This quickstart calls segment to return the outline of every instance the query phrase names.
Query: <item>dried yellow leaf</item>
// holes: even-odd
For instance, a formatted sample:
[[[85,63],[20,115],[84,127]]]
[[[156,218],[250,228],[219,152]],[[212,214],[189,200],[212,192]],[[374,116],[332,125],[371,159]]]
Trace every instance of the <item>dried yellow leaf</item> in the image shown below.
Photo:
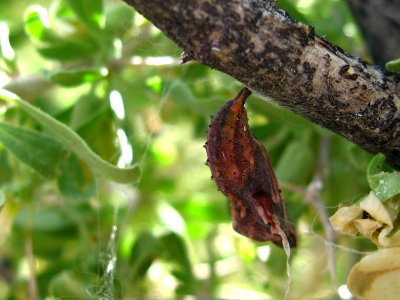
[[[400,248],[389,248],[385,249],[381,249],[374,253],[366,256],[353,266],[347,281],[348,287],[352,294],[361,300],[373,300],[377,299],[384,300],[390,300],[399,299],[400,291]]]
[[[343,207],[338,210],[331,218],[330,216],[330,221],[334,229],[342,234],[355,235],[357,234],[358,230],[354,222],[362,217],[362,212],[363,212],[361,208],[357,206],[352,206],[350,207]]]
[[[393,222],[392,217],[388,210],[376,196],[372,191],[368,196],[367,196],[357,205],[341,208],[329,219],[334,229],[340,233],[354,236],[359,233],[369,239],[379,247],[384,248],[389,247],[400,246],[400,232],[393,234]]]

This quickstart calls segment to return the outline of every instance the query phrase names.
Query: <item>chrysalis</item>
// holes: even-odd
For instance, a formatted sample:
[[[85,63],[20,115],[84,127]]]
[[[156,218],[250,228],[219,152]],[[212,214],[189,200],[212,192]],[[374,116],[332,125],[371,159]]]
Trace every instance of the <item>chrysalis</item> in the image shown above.
[[[244,105],[247,98],[251,93],[248,89],[244,87],[236,97],[225,104],[218,112],[212,120],[207,135],[207,141],[205,146],[208,158],[207,163],[210,168],[213,178],[221,192],[227,196],[231,203],[231,208],[234,230],[243,235],[257,241],[271,241],[282,248],[288,244],[292,247],[296,247],[296,237],[295,228],[289,219],[286,207],[279,190],[276,178],[273,171],[265,148],[258,142],[249,129],[247,114]]]

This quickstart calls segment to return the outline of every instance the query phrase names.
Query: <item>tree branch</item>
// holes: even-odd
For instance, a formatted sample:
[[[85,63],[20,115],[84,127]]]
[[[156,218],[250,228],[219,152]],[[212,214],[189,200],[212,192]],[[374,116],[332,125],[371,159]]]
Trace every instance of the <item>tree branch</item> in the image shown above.
[[[315,35],[312,27],[293,21],[282,11],[274,7],[274,1],[260,0],[191,0],[124,0],[152,22],[179,45],[190,57],[232,76],[260,95],[267,97],[320,125],[330,129],[372,153],[384,153],[389,163],[400,170],[400,76],[386,71],[376,66],[369,65],[352,57],[323,39]]]

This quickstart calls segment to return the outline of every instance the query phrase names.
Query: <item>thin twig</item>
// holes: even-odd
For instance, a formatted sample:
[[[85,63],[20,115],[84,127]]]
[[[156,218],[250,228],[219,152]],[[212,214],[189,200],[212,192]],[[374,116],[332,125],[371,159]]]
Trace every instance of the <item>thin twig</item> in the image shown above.
[[[154,66],[161,67],[180,66],[181,62],[180,58],[175,57],[171,56],[132,56],[129,57],[112,60],[108,62],[107,67],[111,69],[117,70],[125,68],[129,66]]]
[[[306,193],[306,189],[303,187],[302,186],[291,183],[279,181],[279,186],[282,190],[283,189],[293,192],[299,193],[304,195]]]
[[[321,139],[319,156],[317,169],[313,179],[308,186],[305,193],[305,201],[313,205],[318,212],[321,222],[322,223],[327,241],[326,245],[328,249],[328,267],[334,287],[337,287],[337,282],[335,266],[335,248],[334,248],[336,236],[335,232],[329,220],[329,216],[325,205],[322,200],[321,192],[323,187],[323,179],[327,172],[327,167],[328,157],[330,138],[327,136],[322,136]]]
[[[28,261],[29,275],[29,299],[33,300],[37,300],[39,299],[38,294],[36,278],[36,261],[33,253],[32,240],[32,232],[29,231],[26,236],[25,241],[25,253]]]

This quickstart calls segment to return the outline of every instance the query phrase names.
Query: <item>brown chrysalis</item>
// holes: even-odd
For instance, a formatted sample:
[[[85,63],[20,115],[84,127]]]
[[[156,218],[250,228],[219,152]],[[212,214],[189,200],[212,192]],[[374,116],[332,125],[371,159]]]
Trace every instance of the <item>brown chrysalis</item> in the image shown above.
[[[248,89],[244,87],[236,97],[225,104],[212,119],[207,135],[206,149],[208,158],[207,163],[210,168],[213,178],[221,192],[230,199],[234,230],[243,235],[257,241],[270,241],[283,248],[285,239],[291,247],[296,247],[296,237],[295,228],[289,219],[286,206],[281,196],[275,176],[265,149],[250,132],[247,115],[244,105],[247,98],[251,93]]]

